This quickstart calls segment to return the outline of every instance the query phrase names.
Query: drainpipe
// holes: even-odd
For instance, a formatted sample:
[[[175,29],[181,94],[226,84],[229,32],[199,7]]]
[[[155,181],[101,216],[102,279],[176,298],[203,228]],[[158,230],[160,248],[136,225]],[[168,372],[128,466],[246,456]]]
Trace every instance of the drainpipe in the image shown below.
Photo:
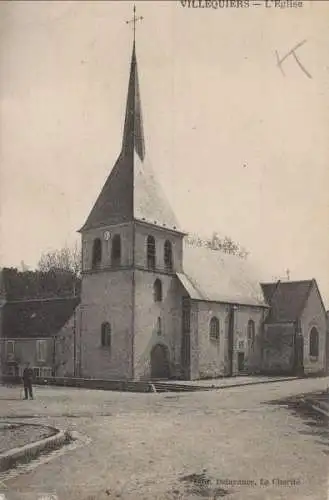
[[[263,373],[264,367],[264,352],[265,332],[265,321],[268,313],[268,309],[263,308],[262,311],[261,329],[260,342],[260,364],[259,369],[260,373]]]
[[[81,377],[82,369],[82,323],[83,311],[82,306],[79,306],[79,324],[79,366],[78,377],[82,378]]]
[[[236,305],[232,305],[230,308],[229,316],[229,320],[228,341],[228,355],[229,359],[228,372],[228,376],[232,376],[233,374],[233,362],[234,340],[234,333],[235,315],[235,311],[238,307]]]
[[[73,372],[75,378],[76,376],[76,353],[77,349],[76,340],[76,309],[74,309],[73,318]]]
[[[300,320],[295,321],[294,344],[294,359],[293,370],[297,376],[304,376],[304,339],[302,333],[301,325]]]
[[[53,374],[56,378],[56,336],[54,336],[53,339]]]
[[[131,379],[134,380],[135,373],[134,372],[134,352],[135,330],[135,289],[136,285],[135,278],[135,221],[133,221],[132,226],[132,232],[133,230],[132,237],[132,309],[131,332]]]

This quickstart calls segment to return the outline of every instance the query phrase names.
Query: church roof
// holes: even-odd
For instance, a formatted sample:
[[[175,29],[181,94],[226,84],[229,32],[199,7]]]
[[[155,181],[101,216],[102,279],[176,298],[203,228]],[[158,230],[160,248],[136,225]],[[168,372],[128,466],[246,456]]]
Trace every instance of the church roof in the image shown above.
[[[268,323],[291,322],[297,321],[304,309],[310,292],[314,282],[313,280],[305,280],[301,281],[293,281],[283,282],[279,281],[275,283],[267,283],[261,285],[265,295],[271,307],[269,316],[266,321]],[[269,291],[273,291],[269,297]]]
[[[177,275],[189,295],[193,299],[198,300],[246,305],[263,306],[267,306],[259,282],[259,277],[249,261],[232,255],[202,247],[195,247],[185,244],[184,249],[184,257],[183,264],[184,272]]]
[[[121,152],[89,216],[81,231],[135,220],[140,220],[172,229],[177,231],[179,226],[177,220],[163,191],[155,176],[146,152],[140,93],[135,43],[134,42],[131,60],[127,99]]]

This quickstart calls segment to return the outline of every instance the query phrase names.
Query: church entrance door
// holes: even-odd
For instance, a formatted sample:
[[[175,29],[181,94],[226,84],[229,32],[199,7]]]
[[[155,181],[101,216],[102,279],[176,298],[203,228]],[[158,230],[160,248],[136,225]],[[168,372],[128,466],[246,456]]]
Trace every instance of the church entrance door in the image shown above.
[[[238,355],[238,370],[240,373],[244,371],[244,368],[245,356],[244,352],[239,352]]]
[[[151,352],[151,379],[167,379],[170,377],[169,360],[169,352],[167,347],[161,344],[156,344],[153,348]]]

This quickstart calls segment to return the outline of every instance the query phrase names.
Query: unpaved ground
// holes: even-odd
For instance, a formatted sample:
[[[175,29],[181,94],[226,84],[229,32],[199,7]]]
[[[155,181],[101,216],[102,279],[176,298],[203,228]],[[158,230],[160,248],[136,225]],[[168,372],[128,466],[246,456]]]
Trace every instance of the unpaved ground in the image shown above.
[[[231,500],[302,499],[328,500],[328,437],[325,433],[327,422],[317,422],[313,415],[300,415],[288,407],[269,403],[298,393],[324,390],[328,385],[329,379],[314,379],[284,382],[206,392],[179,394],[136,394],[39,387],[36,391],[36,400],[30,402],[15,401],[14,389],[0,389],[0,415],[19,418],[28,417],[32,420],[64,428],[76,429],[92,440],[87,444],[56,455],[47,463],[43,458],[38,467],[25,470],[26,474],[2,476],[8,500],[33,500],[41,493],[56,493],[59,500],[124,499],[179,499],[224,498]],[[7,399],[9,404],[1,405]]]

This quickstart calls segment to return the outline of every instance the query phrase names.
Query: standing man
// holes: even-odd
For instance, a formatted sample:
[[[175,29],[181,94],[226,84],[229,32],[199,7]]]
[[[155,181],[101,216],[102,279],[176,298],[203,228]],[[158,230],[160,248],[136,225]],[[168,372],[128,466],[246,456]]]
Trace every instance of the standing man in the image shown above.
[[[29,367],[30,363],[27,363],[25,368],[23,372],[23,382],[24,386],[25,398],[23,399],[27,400],[29,394],[30,399],[33,399],[32,384],[33,374],[33,370]]]

